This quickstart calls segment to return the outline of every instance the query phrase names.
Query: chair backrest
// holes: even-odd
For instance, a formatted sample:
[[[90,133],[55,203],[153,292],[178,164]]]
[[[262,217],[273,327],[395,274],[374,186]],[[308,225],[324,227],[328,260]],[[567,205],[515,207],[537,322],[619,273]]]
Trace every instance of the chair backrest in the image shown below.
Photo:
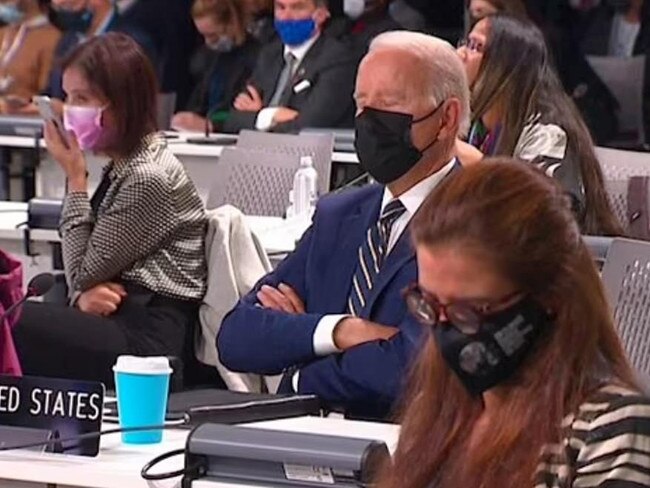
[[[166,130],[170,129],[172,117],[175,111],[176,100],[177,96],[175,92],[168,93],[159,93],[157,96],[157,122],[159,130]]]
[[[215,184],[210,192],[207,207],[211,209],[227,204],[233,205],[247,215],[278,216],[284,216],[289,204],[289,193],[293,185],[293,178],[300,164],[300,156],[281,153],[244,149],[236,147],[225,147],[216,165]]]
[[[645,142],[643,118],[643,102],[645,59],[645,54],[629,58],[624,58],[609,56],[587,56],[588,61],[596,73],[607,86],[619,104],[618,120],[620,132],[633,132],[638,134],[640,145]]]
[[[318,174],[318,182],[319,194],[323,195],[329,191],[331,174],[332,156],[334,145],[334,136],[330,134],[281,134],[244,130],[239,133],[237,147],[294,156],[311,156]]]
[[[582,238],[589,250],[596,264],[600,269],[603,266],[610,248],[615,238],[603,236],[583,235]]]
[[[650,375],[650,243],[626,239],[615,239],[610,248],[602,272],[602,278],[609,303],[613,311],[616,328],[630,360],[636,370],[645,375]]]
[[[615,214],[622,226],[627,230],[629,227],[629,222],[627,205],[628,183],[631,176],[650,176],[650,153],[638,152],[596,147],[595,152],[603,172],[605,187],[611,204]]]
[[[324,134],[332,134],[334,137],[334,152],[356,152],[355,143],[355,130],[351,128],[305,128],[300,131],[299,135]]]

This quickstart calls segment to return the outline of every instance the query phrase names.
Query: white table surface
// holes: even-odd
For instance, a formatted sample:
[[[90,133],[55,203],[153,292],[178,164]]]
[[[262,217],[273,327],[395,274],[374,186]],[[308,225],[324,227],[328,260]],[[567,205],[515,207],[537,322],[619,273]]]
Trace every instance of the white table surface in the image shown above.
[[[51,272],[53,267],[52,254],[50,243],[61,241],[57,230],[34,230],[30,232],[33,251],[39,255],[31,258],[25,254],[23,229],[19,227],[27,221],[27,204],[22,202],[14,202],[0,201],[0,248],[14,255],[21,260],[23,267],[23,281],[25,286],[33,276],[45,272]],[[310,220],[287,220],[277,217],[255,216],[246,216],[246,222],[259,239],[266,252],[271,258],[283,255],[295,249],[295,244],[310,224]]]
[[[193,137],[203,137],[202,133],[182,132],[168,132],[179,137],[169,139],[168,140],[170,148],[174,154],[180,157],[185,156],[219,157],[224,147],[229,146],[189,143],[188,144],[187,139]],[[0,135],[0,147],[29,148],[34,148],[34,138],[23,136],[12,136]],[[334,151],[333,156],[333,161],[343,163],[358,164],[358,159],[355,153]],[[212,137],[232,137],[232,135],[226,134],[213,134]],[[40,145],[43,149],[46,147],[45,141],[41,138]]]
[[[167,140],[170,148],[183,164],[189,176],[193,181],[201,198],[206,202],[214,183],[215,170],[214,166],[225,146],[188,143],[187,138],[204,136],[200,134],[187,132],[172,133],[178,137]],[[50,156],[46,150],[42,152],[40,163],[37,168],[35,177],[36,195],[47,198],[62,198],[65,191],[65,179],[59,166]],[[89,189],[94,189],[100,181],[102,168],[108,160],[104,157],[87,154],[87,164],[89,176]],[[29,148],[34,148],[34,141],[33,137],[17,136],[0,136],[0,147]],[[359,163],[355,153],[334,152],[332,156],[333,162],[355,164]],[[213,137],[234,137],[226,134],[214,134]],[[40,146],[45,148],[45,142],[41,139]]]
[[[295,247],[295,243],[299,239],[310,224],[310,219],[284,219],[279,217],[259,216],[246,216],[245,219],[252,232],[256,234],[268,254],[284,253],[292,251]],[[27,203],[19,202],[0,201],[0,240],[23,240],[23,233],[21,227],[27,220]],[[61,241],[57,230],[32,230],[31,239],[38,242],[56,242]]]
[[[171,430],[164,432],[163,443],[146,446],[131,446],[122,444],[119,435],[108,436],[102,439],[100,453],[96,458],[46,453],[40,454],[28,452],[8,452],[0,453],[0,487],[18,486],[12,482],[27,483],[19,486],[36,486],[46,484],[92,488],[128,488],[151,487],[170,488],[178,485],[179,479],[175,479],[158,482],[148,482],[140,478],[140,470],[150,460],[163,453],[184,447],[188,431]],[[400,427],[390,424],[352,421],[336,418],[299,417],[295,418],[253,423],[246,426],[253,428],[262,428],[332,435],[336,436],[382,440],[387,443],[390,451],[394,452]],[[155,472],[171,471],[182,468],[182,455],[156,467]],[[246,488],[245,485],[226,483],[194,483],[193,487],[228,488]]]

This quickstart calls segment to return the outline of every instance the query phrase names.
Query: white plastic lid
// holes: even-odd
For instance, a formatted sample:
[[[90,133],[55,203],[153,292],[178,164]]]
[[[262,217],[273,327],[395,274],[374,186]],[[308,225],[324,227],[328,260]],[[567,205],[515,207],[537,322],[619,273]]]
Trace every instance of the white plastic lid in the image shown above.
[[[143,357],[132,356],[126,355],[118,356],[116,363],[113,367],[113,372],[118,372],[136,374],[149,374],[153,375],[164,374],[171,374],[173,370],[170,366],[168,358],[159,356]]]

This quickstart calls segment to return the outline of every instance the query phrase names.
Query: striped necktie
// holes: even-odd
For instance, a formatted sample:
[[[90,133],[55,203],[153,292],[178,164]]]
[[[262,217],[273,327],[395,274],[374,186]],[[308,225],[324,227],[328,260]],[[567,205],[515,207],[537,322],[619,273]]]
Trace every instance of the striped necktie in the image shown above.
[[[379,221],[368,229],[365,240],[358,249],[358,264],[353,279],[348,305],[348,312],[358,317],[365,305],[387,254],[389,239],[393,223],[407,210],[399,200],[391,200],[382,211]]]

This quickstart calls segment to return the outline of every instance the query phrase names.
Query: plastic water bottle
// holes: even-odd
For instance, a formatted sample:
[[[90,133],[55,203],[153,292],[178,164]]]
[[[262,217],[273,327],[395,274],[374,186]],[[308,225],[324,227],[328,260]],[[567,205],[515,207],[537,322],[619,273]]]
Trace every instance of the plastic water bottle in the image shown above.
[[[317,199],[317,181],[318,177],[317,172],[313,165],[313,159],[309,156],[303,156],[300,161],[300,167],[296,172],[294,178],[292,194],[290,197],[293,203],[293,216],[309,216],[315,207]]]

